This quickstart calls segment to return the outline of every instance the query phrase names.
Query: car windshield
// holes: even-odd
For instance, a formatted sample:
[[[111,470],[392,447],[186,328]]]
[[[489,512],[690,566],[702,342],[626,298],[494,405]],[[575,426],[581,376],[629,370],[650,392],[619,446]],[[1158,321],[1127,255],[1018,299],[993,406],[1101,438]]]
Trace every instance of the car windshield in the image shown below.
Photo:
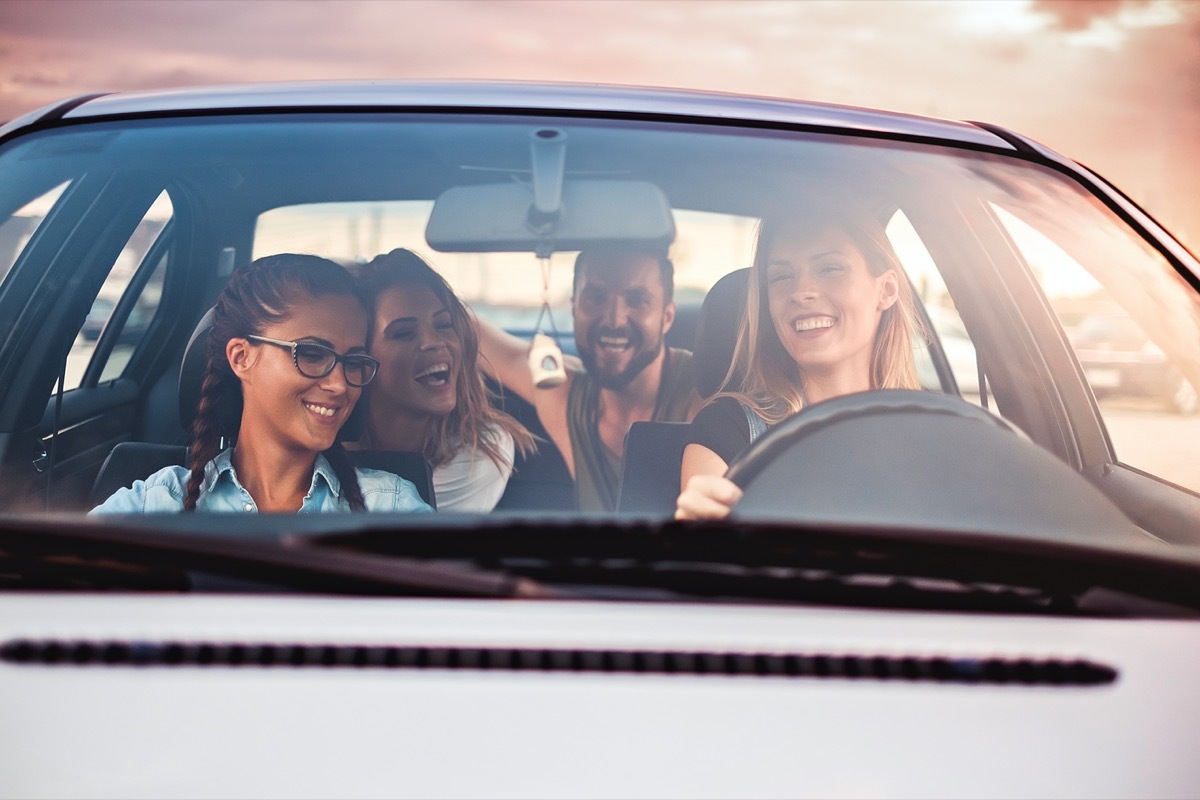
[[[1074,166],[995,140],[987,146],[946,135],[888,135],[813,125],[792,127],[700,118],[665,120],[642,115],[316,111],[101,119],[11,135],[0,147],[0,510],[9,519],[101,529],[112,522],[84,515],[120,488],[188,458],[200,381],[186,379],[188,342],[233,275],[252,261],[283,253],[313,254],[358,274],[377,256],[402,248],[425,260],[480,322],[535,349],[548,386],[525,396],[489,370],[486,333],[478,364],[491,405],[532,437],[508,436],[513,470],[484,510],[450,507],[457,490],[444,483],[433,503],[458,535],[557,522],[563,535],[577,522],[673,531],[684,421],[714,395],[731,392],[733,346],[765,309],[777,272],[763,271],[762,304],[743,293],[720,305],[713,287],[728,278],[756,288],[761,233],[807,209],[857,214],[879,225],[912,300],[911,336],[902,356],[913,363],[919,407],[850,408],[816,432],[768,431],[796,442],[751,454],[740,524],[811,531],[870,530],[909,539],[931,532],[1098,546],[1136,540],[1193,543],[1200,504],[1200,317],[1195,260],[1120,196]],[[669,379],[656,389],[655,420],[677,424],[669,440],[597,423],[644,373],[600,383],[606,366],[643,353],[656,370],[695,370],[695,405],[671,418]],[[646,300],[596,288],[623,273],[594,266],[580,279],[576,260],[613,250],[667,255],[674,273],[657,316],[627,310]],[[180,524],[154,517],[134,527],[262,538],[296,533],[297,523],[282,515],[232,530],[227,515],[196,513]],[[291,344],[301,331],[253,346],[293,360],[301,375],[365,375],[336,342],[317,355]],[[426,514],[305,520],[302,533],[435,526]],[[597,374],[592,397],[546,411],[559,366],[569,375]],[[412,382],[432,394],[467,355],[420,363]],[[434,476],[457,453],[490,458],[453,443],[440,451],[428,438],[404,450],[421,451]],[[949,415],[1003,432],[1006,451],[935,421]],[[796,332],[849,324],[853,311],[831,305],[819,317],[796,318]],[[381,408],[392,361],[372,347],[383,366],[364,397]],[[120,444],[137,451],[123,474],[106,476]],[[379,450],[384,433],[369,427],[360,450]]]

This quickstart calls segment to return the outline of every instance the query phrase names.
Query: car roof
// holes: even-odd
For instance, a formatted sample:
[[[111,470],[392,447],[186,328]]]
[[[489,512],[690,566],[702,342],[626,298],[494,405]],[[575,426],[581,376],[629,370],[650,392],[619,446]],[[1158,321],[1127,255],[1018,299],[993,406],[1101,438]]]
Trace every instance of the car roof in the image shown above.
[[[1008,150],[1016,149],[1006,139],[977,124],[841,105],[702,91],[591,84],[545,83],[494,81],[327,81],[217,86],[151,91],[82,95],[25,115],[0,128],[0,137],[31,125],[114,117],[266,110],[429,110],[551,112],[643,115],[661,118],[727,119],[742,122],[842,129],[875,134],[935,139]]]

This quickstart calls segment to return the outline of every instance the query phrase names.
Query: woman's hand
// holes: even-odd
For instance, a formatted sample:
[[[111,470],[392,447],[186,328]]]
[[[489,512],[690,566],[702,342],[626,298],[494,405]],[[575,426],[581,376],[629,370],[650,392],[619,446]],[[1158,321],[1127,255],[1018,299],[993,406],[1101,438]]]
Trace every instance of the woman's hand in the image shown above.
[[[743,492],[736,484],[722,476],[707,474],[696,474],[689,478],[684,489],[677,500],[676,520],[719,520],[728,516],[732,507],[741,499]]]

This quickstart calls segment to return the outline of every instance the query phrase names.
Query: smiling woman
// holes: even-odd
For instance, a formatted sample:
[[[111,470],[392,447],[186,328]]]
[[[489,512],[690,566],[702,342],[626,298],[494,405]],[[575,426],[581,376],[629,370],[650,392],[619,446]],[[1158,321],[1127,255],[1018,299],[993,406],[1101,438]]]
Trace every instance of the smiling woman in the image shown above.
[[[335,263],[313,256],[285,254],[258,259],[235,274],[216,303],[208,340],[208,357],[192,437],[189,467],[171,466],[112,495],[92,513],[122,513],[181,510],[261,511],[408,510],[427,509],[412,484],[389,473],[354,469],[337,438],[366,385],[373,379],[380,364],[366,353],[367,315],[350,276]],[[237,442],[229,449],[220,449],[224,440]]]
[[[418,451],[433,465],[433,487],[440,511],[491,511],[503,495],[517,452],[533,452],[533,437],[517,420],[492,406],[478,365],[479,351],[478,336],[466,308],[443,278],[415,253],[399,247],[355,269],[363,292],[374,306],[370,350],[381,362],[379,378],[368,392],[365,431],[353,448]]]
[[[764,221],[749,282],[747,310],[739,331],[731,365],[718,395],[696,415],[684,452],[677,515],[681,519],[722,518],[741,496],[738,488],[723,476],[733,461],[767,428],[810,405],[847,394],[878,389],[919,389],[912,341],[917,331],[911,285],[881,225],[863,212],[814,209]]]

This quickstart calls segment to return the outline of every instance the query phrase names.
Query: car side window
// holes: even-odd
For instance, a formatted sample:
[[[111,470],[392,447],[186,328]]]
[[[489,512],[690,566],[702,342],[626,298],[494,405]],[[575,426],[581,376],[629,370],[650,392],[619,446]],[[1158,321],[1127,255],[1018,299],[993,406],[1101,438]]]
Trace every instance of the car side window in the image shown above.
[[[9,272],[44,219],[68,185],[68,182],[63,182],[47,192],[25,204],[0,223],[0,285],[3,283]]]
[[[933,330],[929,332],[939,343],[959,391],[965,400],[983,405],[986,395],[980,392],[980,375],[975,346],[961,320],[945,283],[927,248],[902,210],[897,210],[887,224],[886,233],[898,258],[912,282],[916,298],[924,308]],[[930,350],[931,344],[919,340],[914,343],[918,375],[923,389],[942,390],[941,385]]]
[[[148,329],[158,310],[169,255],[165,252],[156,255],[153,246],[172,216],[172,206],[168,194],[164,191],[147,211],[116,259],[73,344],[67,360],[64,390],[78,388],[90,368],[100,382],[114,380],[122,375],[132,355]],[[154,257],[154,263],[147,262],[147,257]]]
[[[1073,249],[1068,226],[1043,220],[1038,214],[1018,214],[993,203],[996,215],[1040,284],[1063,329],[1096,400],[1118,461],[1195,491],[1200,491],[1200,464],[1193,459],[1192,445],[1200,439],[1199,364],[1194,356],[1195,342],[1200,340],[1200,306],[1161,255],[1132,240],[1111,242],[1105,252]]]

